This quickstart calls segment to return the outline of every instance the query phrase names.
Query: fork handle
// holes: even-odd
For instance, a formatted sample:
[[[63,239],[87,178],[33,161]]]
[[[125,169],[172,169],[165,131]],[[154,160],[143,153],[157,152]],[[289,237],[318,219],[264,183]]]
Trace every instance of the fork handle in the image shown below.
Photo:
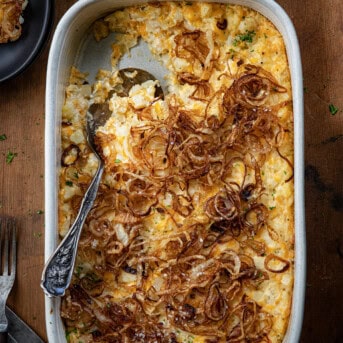
[[[85,194],[83,199],[76,219],[69,231],[55,251],[47,262],[43,271],[41,285],[46,295],[50,297],[63,296],[71,281],[77,252],[78,243],[83,225],[89,212],[93,205],[102,176],[104,168],[103,162],[100,162],[93,180]]]
[[[0,335],[0,343],[7,343],[8,341],[8,333],[6,332],[1,332]]]

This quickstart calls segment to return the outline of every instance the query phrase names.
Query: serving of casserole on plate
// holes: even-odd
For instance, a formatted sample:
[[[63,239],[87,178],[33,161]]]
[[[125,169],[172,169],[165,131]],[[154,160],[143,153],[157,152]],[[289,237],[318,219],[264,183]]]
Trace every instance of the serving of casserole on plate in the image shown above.
[[[28,68],[34,61],[39,54],[48,38],[53,21],[53,2],[48,0],[31,0],[27,1],[21,0],[0,0],[0,83],[11,79],[18,75]]]
[[[22,15],[23,11],[27,5],[27,1],[17,0],[11,1],[7,1],[1,0],[0,3],[0,43],[6,43],[10,41],[15,41],[20,37],[22,29],[21,25],[24,21]]]
[[[295,44],[292,57],[288,49],[290,24],[285,29],[275,13],[284,21],[288,19],[279,7],[271,1],[219,3],[187,2],[130,2],[124,7],[119,3],[86,1],[68,20],[83,12],[89,15],[77,34],[62,21],[61,26],[71,36],[64,49],[86,31],[88,37],[69,60],[64,60],[53,48],[59,44],[55,37],[49,61],[47,100],[47,113],[53,109],[62,117],[47,119],[47,149],[55,149],[47,164],[47,219],[63,238],[75,218],[82,198],[96,170],[97,162],[86,142],[85,126],[87,109],[92,102],[101,103],[108,100],[112,116],[97,132],[96,141],[106,166],[96,201],[83,228],[73,280],[62,301],[47,300],[48,333],[59,342],[63,336],[62,321],[67,341],[74,342],[291,342],[298,340],[301,325],[304,270],[304,242],[302,164],[302,118],[301,77],[293,71],[301,72],[299,53]],[[122,80],[118,71],[121,61],[143,42],[151,50],[154,65],[163,65],[167,72],[163,80],[164,98],[154,93],[159,80],[151,80],[133,87],[127,95],[122,93]],[[103,53],[110,62],[105,68],[96,58],[93,47],[107,45]],[[57,241],[56,235],[49,235],[46,251],[49,256]],[[54,76],[64,81],[56,87],[49,84]],[[51,67],[52,60],[58,61],[60,70]],[[61,130],[51,130],[53,120]]]

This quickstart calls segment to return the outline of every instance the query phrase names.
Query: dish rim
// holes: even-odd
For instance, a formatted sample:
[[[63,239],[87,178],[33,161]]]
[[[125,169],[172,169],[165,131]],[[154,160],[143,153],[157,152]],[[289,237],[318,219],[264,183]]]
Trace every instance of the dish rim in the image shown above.
[[[291,343],[299,341],[302,327],[304,307],[306,278],[306,243],[304,189],[304,114],[302,69],[299,45],[295,29],[291,20],[282,7],[273,0],[224,0],[220,1],[209,0],[200,2],[216,2],[234,4],[250,7],[268,18],[276,27],[282,35],[286,48],[291,76],[292,93],[293,97],[294,131],[294,217],[295,221],[294,230],[295,248],[294,279],[291,309],[287,332],[283,341]],[[58,166],[56,153],[57,153],[59,137],[57,137],[56,116],[57,101],[65,84],[62,84],[61,65],[63,47],[66,43],[67,35],[72,35],[71,28],[77,17],[92,7],[100,7],[101,4],[109,6],[97,18],[114,9],[148,2],[148,0],[120,0],[115,2],[108,0],[80,0],[70,7],[58,24],[52,40],[48,62],[46,85],[46,115],[45,138],[45,221],[46,225],[45,244],[45,260],[47,260],[56,247],[58,238],[57,227],[57,171]],[[59,311],[60,299],[45,297],[46,327],[49,342],[65,342],[64,330],[61,338],[60,326],[61,322]],[[64,82],[68,81],[65,74]]]

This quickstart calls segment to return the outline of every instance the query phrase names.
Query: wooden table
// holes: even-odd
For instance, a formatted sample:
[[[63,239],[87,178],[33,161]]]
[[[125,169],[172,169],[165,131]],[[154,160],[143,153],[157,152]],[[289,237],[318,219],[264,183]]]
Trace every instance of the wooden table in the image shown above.
[[[305,315],[302,338],[302,342],[343,342],[343,208],[342,180],[343,114],[343,53],[343,4],[341,0],[279,0],[294,22],[301,45],[304,73],[305,98],[306,198],[308,261],[308,271]],[[46,67],[49,45],[48,43],[39,58],[25,73],[13,80],[0,84],[0,135],[6,134],[8,140],[0,141],[0,215],[11,215],[16,217],[19,223],[18,274],[15,286],[10,296],[9,304],[42,338],[46,339],[44,316],[44,297],[39,285],[43,265],[44,239],[44,107]],[[75,1],[70,0],[56,1],[55,25],[63,14]],[[17,154],[10,165],[5,163],[6,156],[9,151]],[[329,110],[329,104],[333,104],[341,110],[333,116]]]

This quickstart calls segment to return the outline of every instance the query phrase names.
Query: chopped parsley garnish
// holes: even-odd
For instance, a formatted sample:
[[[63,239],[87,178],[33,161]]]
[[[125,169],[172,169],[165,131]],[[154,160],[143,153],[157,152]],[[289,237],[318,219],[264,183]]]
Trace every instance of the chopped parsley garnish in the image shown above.
[[[73,182],[68,180],[66,181],[66,185],[71,187],[72,185],[73,187]]]
[[[45,212],[42,210],[37,210],[36,213],[41,215],[42,214]]]
[[[273,207],[269,207],[269,210],[273,210],[277,207],[275,206],[271,206]]]
[[[239,35],[238,34],[233,43],[234,47],[235,45],[236,47],[239,42],[245,42],[252,43],[253,39],[253,38],[256,34],[255,31],[246,31],[246,33]]]
[[[77,179],[79,178],[79,176],[77,172],[76,172],[72,175]]]
[[[5,134],[1,134],[3,135],[0,135],[0,141],[3,141],[7,139],[7,136]]]
[[[330,104],[329,107],[330,112],[333,116],[334,115],[340,110],[332,104]]]
[[[10,151],[8,151],[6,158],[6,162],[7,164],[11,164],[13,160],[17,155],[17,153],[14,153]]]
[[[303,91],[304,89],[304,93],[308,93],[308,88],[306,87],[304,87]]]
[[[76,328],[72,329],[70,331],[66,331],[66,339],[68,343],[70,342],[70,335],[74,333],[78,333],[77,332]]]
[[[79,277],[83,270],[83,266],[80,266],[80,265],[76,267],[75,270],[75,274]]]
[[[233,59],[234,59],[234,58],[236,51],[235,50],[231,48],[229,51],[231,53],[231,57],[229,58]]]
[[[121,160],[119,159],[115,159],[115,163],[121,163]]]

